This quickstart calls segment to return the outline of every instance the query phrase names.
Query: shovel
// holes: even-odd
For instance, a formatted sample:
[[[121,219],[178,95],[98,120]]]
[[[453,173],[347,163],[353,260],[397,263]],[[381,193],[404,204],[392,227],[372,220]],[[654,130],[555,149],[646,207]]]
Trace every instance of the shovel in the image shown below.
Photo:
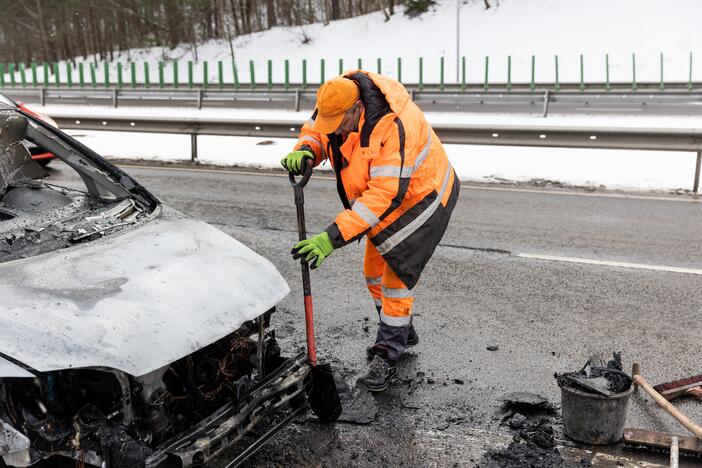
[[[334,423],[341,414],[342,408],[337,388],[335,384],[332,370],[329,363],[319,364],[317,358],[314,334],[314,327],[313,308],[310,281],[309,266],[307,262],[302,262],[301,267],[303,283],[308,360],[311,367],[312,382],[311,389],[308,394],[308,399],[311,409],[320,420],[326,423]],[[312,161],[306,158],[302,160],[304,167],[303,174],[300,180],[296,181],[294,173],[288,172],[290,183],[293,188],[296,208],[299,239],[306,240],[306,234],[303,189],[307,184],[312,173]]]

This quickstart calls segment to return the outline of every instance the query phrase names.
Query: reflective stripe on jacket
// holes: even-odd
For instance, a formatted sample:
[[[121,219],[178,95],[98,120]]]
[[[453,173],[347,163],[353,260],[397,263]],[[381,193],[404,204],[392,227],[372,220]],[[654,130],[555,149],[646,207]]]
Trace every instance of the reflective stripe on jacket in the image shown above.
[[[400,279],[411,289],[416,285],[423,269],[444,233],[459,192],[459,183],[440,141],[402,84],[391,78],[361,70],[355,70],[344,75],[358,84],[364,109],[359,126],[360,131],[352,133],[342,143],[340,135],[322,135],[311,131],[311,124],[317,113],[302,128],[296,149],[306,147],[315,154],[315,165],[329,158],[336,173],[339,195],[345,208],[327,229],[336,248],[366,235]]]

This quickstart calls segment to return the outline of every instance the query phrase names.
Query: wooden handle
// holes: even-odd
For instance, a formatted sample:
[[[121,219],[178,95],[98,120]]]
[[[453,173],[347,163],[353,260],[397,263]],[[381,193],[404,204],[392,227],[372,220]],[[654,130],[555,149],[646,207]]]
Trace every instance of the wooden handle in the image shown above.
[[[638,363],[634,363],[633,373],[633,381],[650,395],[658,405],[664,409],[694,435],[700,440],[702,440],[702,427],[698,426],[694,421],[681,412],[660,394],[650,385],[646,381],[640,373],[640,369]]]

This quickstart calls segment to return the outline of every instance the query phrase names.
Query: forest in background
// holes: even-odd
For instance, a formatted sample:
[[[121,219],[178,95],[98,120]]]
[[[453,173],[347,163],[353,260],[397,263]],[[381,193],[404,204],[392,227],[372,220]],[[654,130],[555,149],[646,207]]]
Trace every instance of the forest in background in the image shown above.
[[[210,39],[232,40],[238,36],[279,26],[300,26],[316,22],[328,22],[382,10],[387,20],[393,14],[398,4],[416,5],[423,8],[435,2],[428,0],[172,0],[0,0],[0,62],[53,62],[80,57],[94,56],[95,60],[112,60],[115,53],[136,48],[159,46],[173,48],[180,44],[190,44],[196,58],[198,44]]]

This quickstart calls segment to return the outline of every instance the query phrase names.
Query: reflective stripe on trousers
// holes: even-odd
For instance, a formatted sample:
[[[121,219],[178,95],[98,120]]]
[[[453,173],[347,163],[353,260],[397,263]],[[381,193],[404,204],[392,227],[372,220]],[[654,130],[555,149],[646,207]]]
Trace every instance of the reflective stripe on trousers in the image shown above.
[[[414,298],[413,291],[408,289],[390,268],[371,242],[366,241],[366,251],[364,261],[364,273],[366,277],[366,285],[376,305],[382,305],[380,321],[392,326],[402,326],[409,325]]]

